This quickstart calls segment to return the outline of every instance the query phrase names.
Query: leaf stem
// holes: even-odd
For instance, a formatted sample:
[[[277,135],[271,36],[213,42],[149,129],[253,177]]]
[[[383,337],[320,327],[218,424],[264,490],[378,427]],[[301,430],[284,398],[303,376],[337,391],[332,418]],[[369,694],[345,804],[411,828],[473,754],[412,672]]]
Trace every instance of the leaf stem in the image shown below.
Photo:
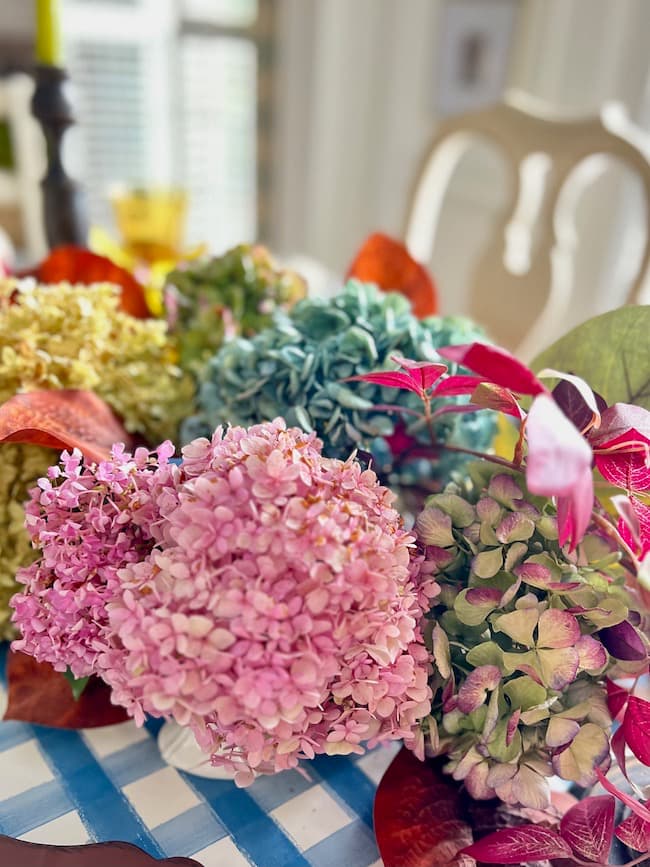
[[[513,462],[498,456],[473,450],[465,447],[455,446],[445,443],[442,447],[444,451],[449,451],[466,454],[504,466],[517,471],[521,471],[522,467]]]
[[[650,853],[646,852],[635,859],[634,859],[624,864],[623,867],[635,867],[633,866],[641,863],[648,858],[649,854]]]

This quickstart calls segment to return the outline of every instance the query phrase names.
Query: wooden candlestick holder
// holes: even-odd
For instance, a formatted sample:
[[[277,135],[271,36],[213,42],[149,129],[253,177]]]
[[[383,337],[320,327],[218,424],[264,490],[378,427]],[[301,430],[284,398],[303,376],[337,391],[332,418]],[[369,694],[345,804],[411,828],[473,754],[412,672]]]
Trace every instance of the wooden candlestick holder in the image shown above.
[[[41,183],[43,194],[43,214],[46,236],[50,248],[67,244],[74,244],[83,247],[87,246],[88,224],[85,197],[80,186],[66,174],[62,158],[62,145],[65,132],[75,121],[66,86],[68,78],[66,71],[60,67],[38,65],[35,70],[36,85],[32,101],[32,113],[41,125],[47,144],[47,171]]]

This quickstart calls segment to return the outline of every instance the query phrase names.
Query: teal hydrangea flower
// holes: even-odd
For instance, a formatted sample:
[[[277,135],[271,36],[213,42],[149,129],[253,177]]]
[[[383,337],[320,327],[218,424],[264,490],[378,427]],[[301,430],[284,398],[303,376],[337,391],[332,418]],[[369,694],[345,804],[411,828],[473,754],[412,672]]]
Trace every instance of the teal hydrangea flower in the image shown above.
[[[413,315],[408,299],[396,293],[382,293],[376,286],[351,280],[334,299],[307,298],[298,302],[290,313],[275,312],[272,325],[250,339],[239,338],[226,343],[208,363],[198,397],[199,414],[187,420],[183,429],[184,441],[210,434],[217,425],[227,423],[247,426],[282,416],[289,425],[316,432],[323,441],[325,455],[345,459],[355,448],[372,454],[376,471],[395,485],[412,485],[434,476],[442,481],[464,460],[459,454],[442,453],[437,463],[428,458],[403,461],[396,452],[401,423],[406,424],[406,433],[429,445],[429,434],[419,419],[376,408],[389,403],[420,412],[423,408],[417,395],[364,382],[344,383],[346,377],[395,366],[390,356],[397,355],[418,360],[440,360],[436,351],[439,347],[481,339],[484,333],[467,318],[434,316],[420,321]],[[496,427],[490,413],[444,415],[435,422],[436,439],[482,451],[490,446]]]

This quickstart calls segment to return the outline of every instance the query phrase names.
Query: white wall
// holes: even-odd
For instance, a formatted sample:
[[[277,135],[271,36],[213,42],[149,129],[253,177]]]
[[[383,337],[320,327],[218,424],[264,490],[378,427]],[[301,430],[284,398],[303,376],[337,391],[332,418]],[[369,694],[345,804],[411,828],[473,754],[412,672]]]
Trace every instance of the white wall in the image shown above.
[[[308,253],[340,271],[365,235],[377,227],[401,235],[408,198],[417,168],[435,129],[436,48],[442,0],[279,0],[279,75],[276,150],[275,234],[271,241],[282,251]],[[605,100],[621,99],[638,121],[650,121],[650,106],[646,88],[650,42],[650,2],[640,0],[520,0],[508,82],[572,114],[594,113]],[[484,240],[502,192],[498,166],[479,154],[469,159],[468,178],[446,202],[444,227],[437,244],[433,264],[447,310],[462,310],[469,252]],[[611,227],[611,211],[639,220],[638,201],[621,183],[621,173],[610,173],[583,202],[578,214],[578,229],[583,240],[576,269],[585,304],[600,308],[616,303],[612,287],[614,257],[609,253],[613,237],[618,248],[627,234]]]

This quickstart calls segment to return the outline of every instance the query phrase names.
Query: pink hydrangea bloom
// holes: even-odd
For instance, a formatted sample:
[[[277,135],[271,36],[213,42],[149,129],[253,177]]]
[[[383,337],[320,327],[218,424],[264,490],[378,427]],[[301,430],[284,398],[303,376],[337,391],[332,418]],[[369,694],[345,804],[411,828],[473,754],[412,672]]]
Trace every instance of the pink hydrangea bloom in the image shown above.
[[[213,761],[234,766],[243,785],[256,773],[283,770],[317,754],[362,753],[362,744],[402,738],[423,753],[419,722],[430,711],[429,660],[419,629],[424,599],[438,588],[431,580],[421,585],[410,557],[413,541],[392,505],[393,495],[353,459],[345,462],[323,458],[319,440],[277,420],[249,428],[218,429],[211,440],[196,440],[183,450],[183,479],[172,496],[161,491],[159,511],[164,519],[164,541],[144,557],[129,558],[119,571],[119,593],[106,606],[114,639],[96,661],[103,677],[113,688],[114,698],[141,722],[145,713],[169,716],[192,727],[202,747],[214,753]]]
[[[175,489],[173,482],[180,470],[168,462],[175,449],[169,442],[160,446],[154,455],[141,447],[132,455],[118,445],[113,448],[111,459],[89,467],[82,464],[81,452],[63,453],[60,465],[49,468],[48,477],[40,479],[26,507],[26,525],[33,542],[43,552],[39,560],[18,572],[17,579],[26,589],[12,598],[13,618],[22,635],[12,646],[52,665],[56,670],[65,671],[68,666],[77,678],[96,672],[98,655],[111,643],[106,605],[119,591],[118,569],[141,559],[162,535],[160,507]]]

